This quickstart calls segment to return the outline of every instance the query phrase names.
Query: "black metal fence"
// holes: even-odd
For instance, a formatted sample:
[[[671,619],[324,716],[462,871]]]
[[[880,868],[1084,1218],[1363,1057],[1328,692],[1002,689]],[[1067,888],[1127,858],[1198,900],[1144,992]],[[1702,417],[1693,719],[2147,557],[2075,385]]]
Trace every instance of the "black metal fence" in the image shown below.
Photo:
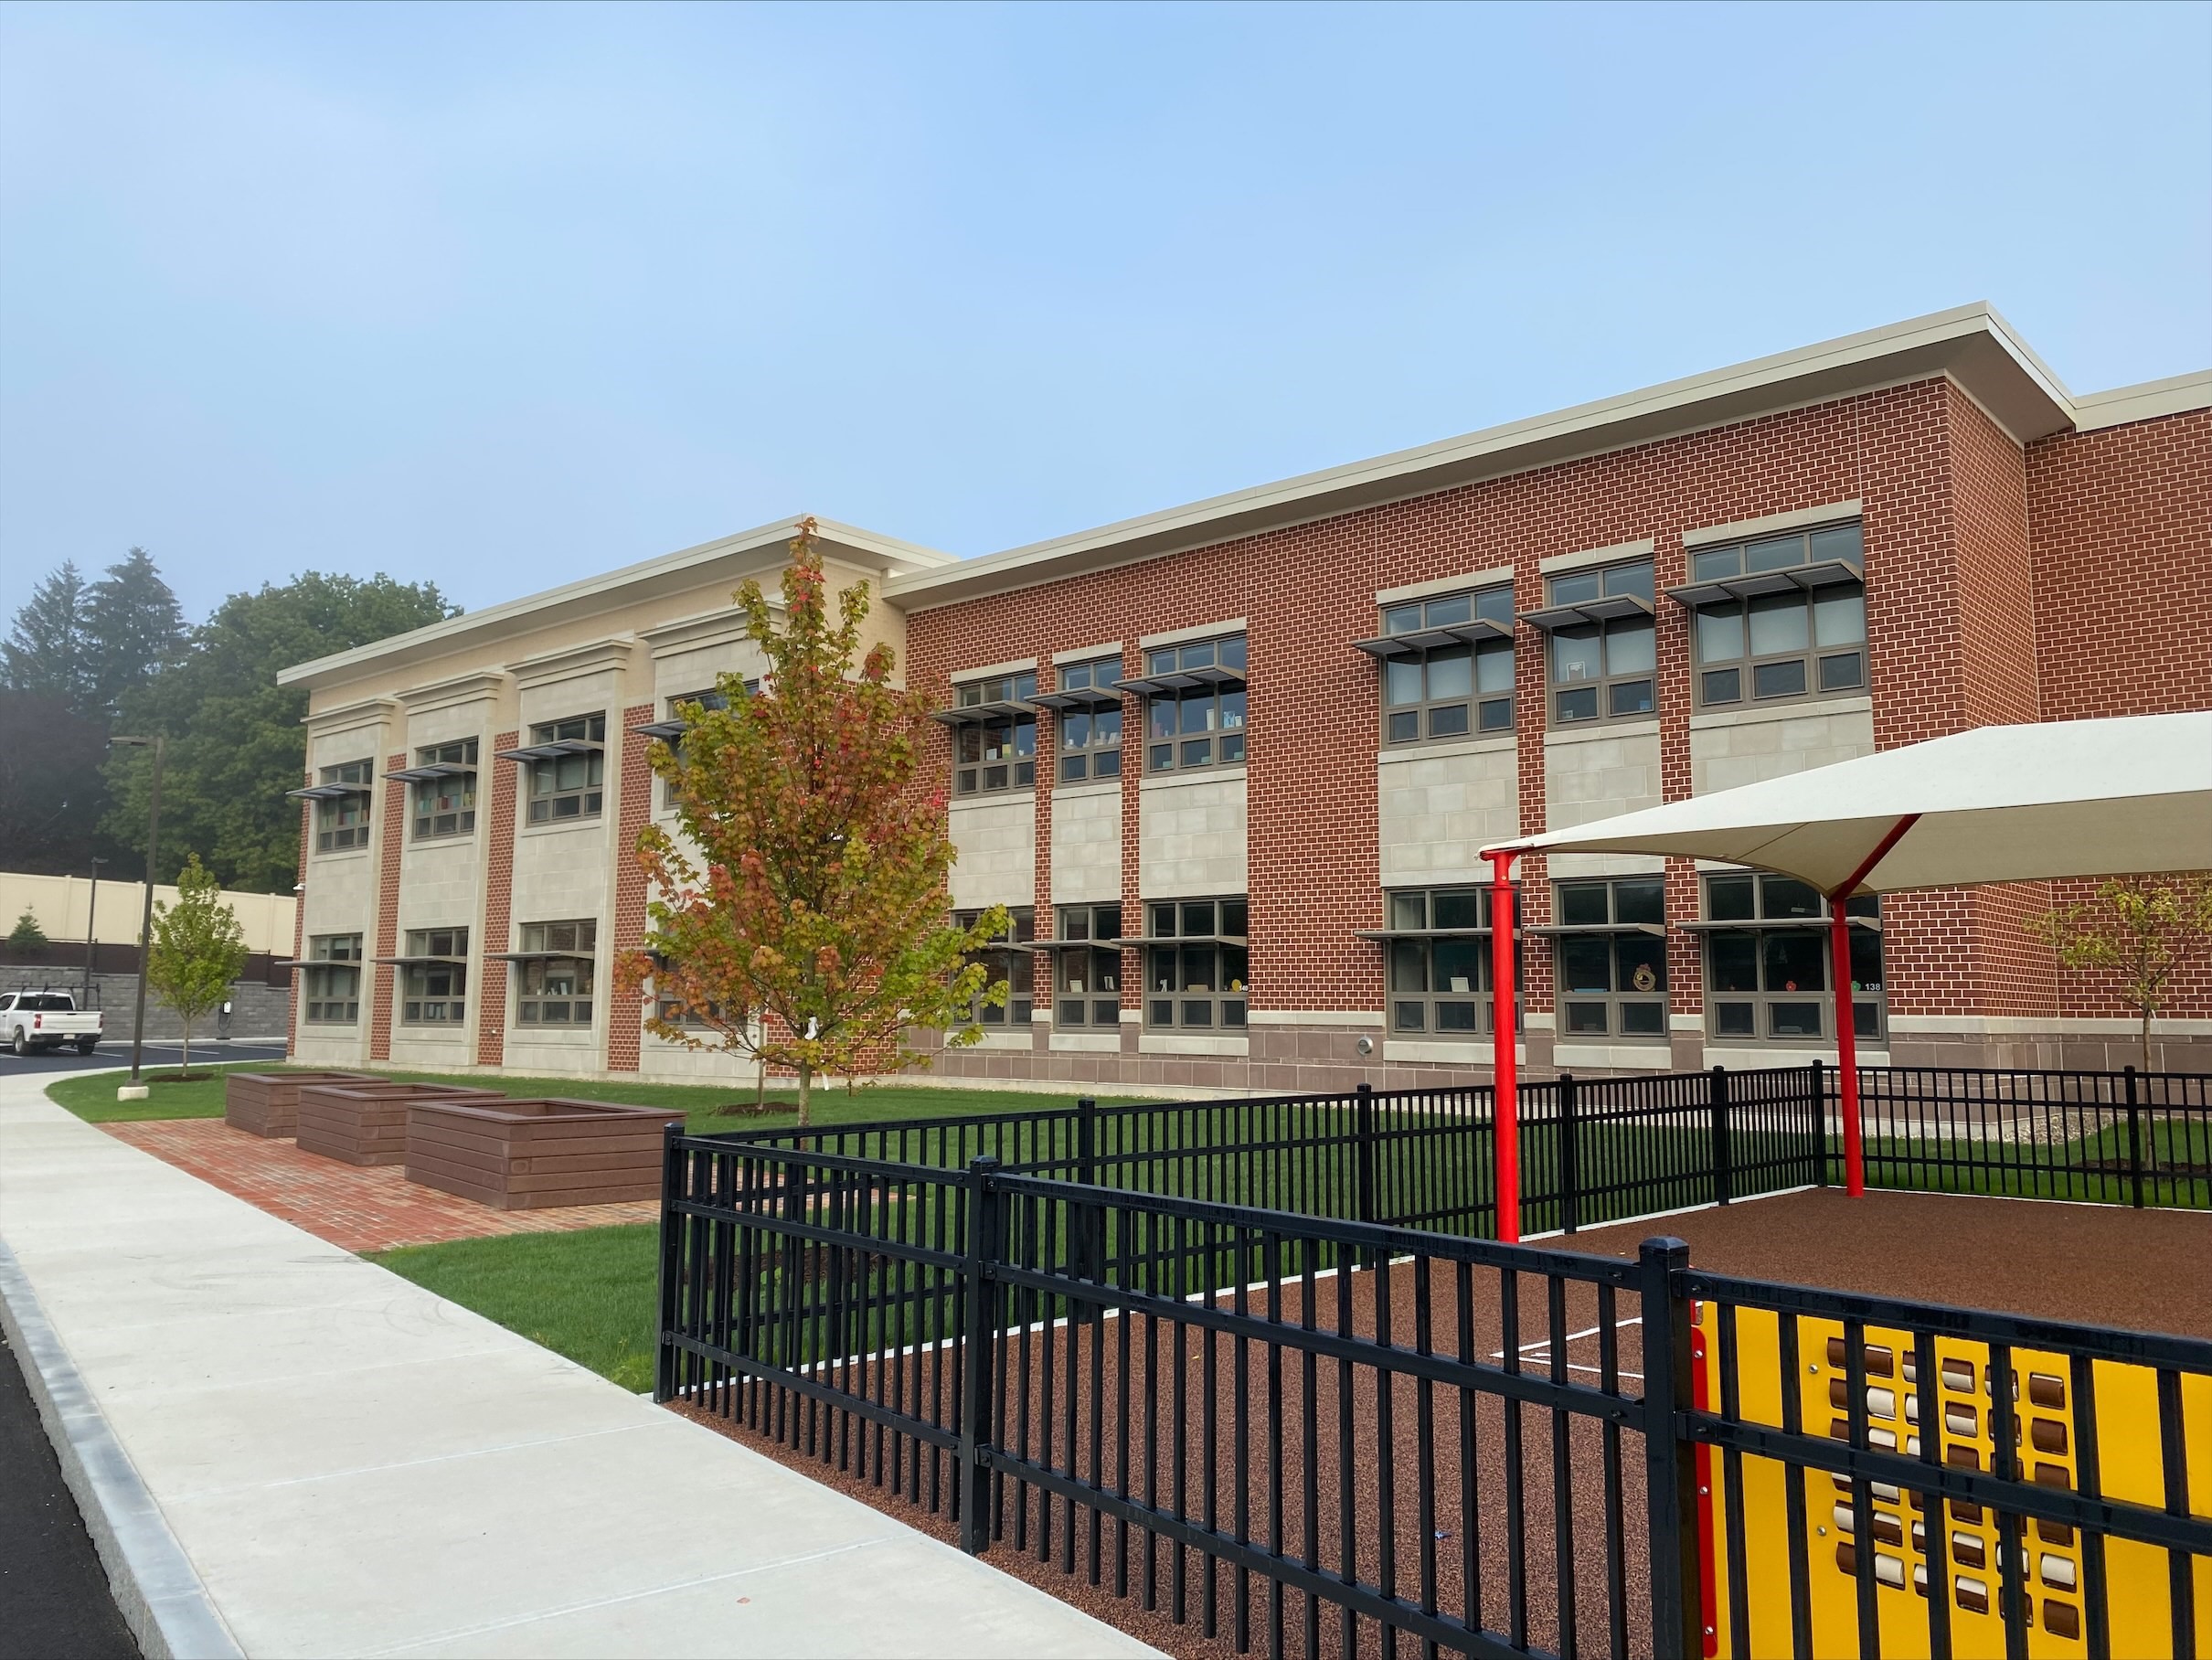
[[[2196,1559],[2212,1556],[2212,1526],[2188,1476],[2212,1432],[2212,1346],[1705,1275],[1677,1241],[1649,1241],[1634,1263],[1009,1168],[1000,1155],[975,1152],[963,1169],[738,1138],[670,1136],[667,1154],[656,1396],[724,1416],[944,1518],[970,1551],[1020,1550],[1250,1653],[1521,1655],[1875,1654],[1907,1607],[1933,1652],[2026,1652],[2025,1632],[2069,1633],[2088,1655],[2193,1651]],[[1305,1191],[1357,1204],[1360,1149],[1374,1147],[1376,1206],[1430,1202],[1392,1182],[1387,1130],[1341,1133],[1355,1157]],[[1198,1155],[1179,1144],[1148,1161],[1126,1146],[1113,1170],[1177,1168]],[[1043,1163],[1086,1155],[1079,1123],[1074,1153],[1030,1141]],[[1087,1150],[1106,1175],[1108,1136]]]

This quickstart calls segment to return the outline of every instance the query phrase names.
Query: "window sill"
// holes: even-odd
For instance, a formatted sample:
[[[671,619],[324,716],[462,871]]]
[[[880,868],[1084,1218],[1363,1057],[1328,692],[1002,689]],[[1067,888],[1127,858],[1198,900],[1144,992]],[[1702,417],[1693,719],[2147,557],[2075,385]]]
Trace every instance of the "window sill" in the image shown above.
[[[1592,741],[1658,736],[1661,723],[1656,717],[1634,717],[1611,720],[1595,720],[1565,728],[1547,728],[1543,738],[1547,749]]]
[[[357,857],[366,857],[370,850],[366,845],[344,849],[317,850],[309,856],[312,861],[335,860]]]
[[[1748,708],[1732,707],[1693,713],[1687,723],[1692,731],[1769,723],[1793,718],[1822,718],[1872,712],[1872,697],[1867,693],[1826,697],[1775,700]]]
[[[1119,1032],[1079,1031],[1055,1031],[1049,1037],[1049,1049],[1055,1052],[1119,1053],[1122,1046]]]
[[[993,1050],[1028,1052],[1034,1048],[1033,1038],[1028,1030],[999,1030],[984,1028],[976,1044],[962,1047],[972,1051]]]
[[[1245,782],[1247,775],[1247,763],[1240,762],[1207,768],[1184,769],[1156,773],[1148,772],[1143,776],[1141,789],[1147,792],[1213,782]]]
[[[1117,775],[1102,779],[1092,779],[1071,782],[1060,782],[1053,784],[1051,793],[1056,798],[1071,797],[1100,796],[1121,793],[1122,780]]]
[[[1517,749],[1517,735],[1509,731],[1469,738],[1462,738],[1383,746],[1378,754],[1378,762],[1383,765],[1447,758],[1473,754],[1510,752]]]
[[[1244,1057],[1250,1053],[1250,1038],[1182,1033],[1158,1033],[1147,1031],[1140,1036],[1140,1053],[1164,1055]]]
[[[1382,1046],[1382,1058],[1387,1061],[1441,1062],[1447,1063],[1488,1066],[1494,1065],[1494,1043],[1489,1038],[1435,1039],[1386,1038]],[[1526,1059],[1525,1044],[1516,1042],[1513,1050],[1517,1062]]]
[[[991,806],[1024,803],[1034,804],[1037,792],[1033,785],[1004,790],[974,793],[950,797],[949,810],[956,811],[963,807]]]
[[[1563,1069],[1578,1066],[1592,1066],[1621,1069],[1644,1069],[1665,1071],[1673,1069],[1671,1046],[1662,1039],[1644,1043],[1557,1044],[1553,1055],[1553,1066]]]
[[[537,823],[524,822],[517,826],[517,834],[521,836],[548,835],[576,831],[599,829],[606,823],[606,814],[601,814],[576,819]]]
[[[1808,1065],[1816,1060],[1834,1067],[1838,1058],[1834,1043],[1796,1047],[1739,1039],[1720,1039],[1708,1036],[1705,1042],[1705,1060],[1710,1065],[1728,1065],[1740,1070]],[[1888,1044],[1862,1041],[1856,1052],[1860,1067],[1890,1065]]]
[[[592,1040],[594,1028],[589,1026],[570,1027],[527,1026],[516,1025],[507,1028],[505,1036],[508,1043],[540,1041],[567,1045],[589,1044]]]

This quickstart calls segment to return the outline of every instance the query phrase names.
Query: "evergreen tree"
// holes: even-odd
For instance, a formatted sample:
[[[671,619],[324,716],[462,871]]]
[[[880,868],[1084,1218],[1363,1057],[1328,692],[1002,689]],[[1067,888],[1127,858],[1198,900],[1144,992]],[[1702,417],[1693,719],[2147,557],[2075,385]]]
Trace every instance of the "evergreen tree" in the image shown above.
[[[123,697],[143,683],[174,656],[186,631],[182,612],[175,595],[144,549],[133,546],[124,559],[110,567],[103,580],[89,588],[88,633],[94,708],[111,719]]]
[[[167,737],[157,870],[164,880],[184,865],[186,848],[197,848],[210,870],[234,890],[289,892],[296,878],[300,828],[298,803],[284,795],[302,782],[306,693],[275,683],[279,669],[424,626],[456,613],[434,586],[309,572],[284,585],[230,596],[156,674],[122,696],[117,729]],[[119,843],[144,842],[151,766],[145,749],[113,750],[107,770],[114,803],[104,827]]]
[[[77,714],[90,714],[96,707],[94,649],[90,630],[91,595],[73,561],[67,561],[37,584],[18,612],[9,638],[0,644],[0,665],[7,689],[48,699]]]

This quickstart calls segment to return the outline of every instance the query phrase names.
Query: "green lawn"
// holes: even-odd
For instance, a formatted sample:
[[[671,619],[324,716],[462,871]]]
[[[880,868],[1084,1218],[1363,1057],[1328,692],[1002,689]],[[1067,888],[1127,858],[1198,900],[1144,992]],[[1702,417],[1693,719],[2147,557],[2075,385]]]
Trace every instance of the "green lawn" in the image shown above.
[[[430,1080],[493,1089],[518,1097],[555,1096],[661,1107],[682,1112],[694,1133],[770,1127],[796,1123],[796,1095],[788,1091],[771,1091],[769,1103],[784,1109],[766,1115],[732,1114],[728,1108],[750,1108],[754,1098],[750,1087],[682,1085],[570,1078],[456,1074],[405,1069],[378,1070],[378,1077]],[[984,1091],[952,1086],[902,1082],[862,1084],[849,1092],[841,1085],[816,1089],[812,1099],[813,1122],[826,1124],[905,1117],[928,1117],[1073,1105],[1075,1094]],[[48,1086],[48,1097],[90,1123],[221,1117],[225,1071],[301,1069],[250,1062],[216,1069],[213,1076],[175,1082],[158,1070],[144,1073],[152,1092],[145,1101],[117,1101],[118,1078],[114,1073],[70,1074]]]

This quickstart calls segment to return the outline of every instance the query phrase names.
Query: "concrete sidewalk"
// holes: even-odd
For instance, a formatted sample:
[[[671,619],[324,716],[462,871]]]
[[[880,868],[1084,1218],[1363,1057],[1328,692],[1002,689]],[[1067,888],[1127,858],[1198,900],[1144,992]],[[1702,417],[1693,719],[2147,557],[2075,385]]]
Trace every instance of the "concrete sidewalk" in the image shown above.
[[[49,1429],[58,1424],[87,1519],[114,1574],[120,1554],[140,1564],[118,1595],[150,1655],[166,1651],[263,1655],[1137,1655],[1156,1651],[989,1567],[634,1396],[562,1358],[102,1133],[45,1100],[37,1080],[0,1083],[0,1270],[27,1373],[44,1367]]]

